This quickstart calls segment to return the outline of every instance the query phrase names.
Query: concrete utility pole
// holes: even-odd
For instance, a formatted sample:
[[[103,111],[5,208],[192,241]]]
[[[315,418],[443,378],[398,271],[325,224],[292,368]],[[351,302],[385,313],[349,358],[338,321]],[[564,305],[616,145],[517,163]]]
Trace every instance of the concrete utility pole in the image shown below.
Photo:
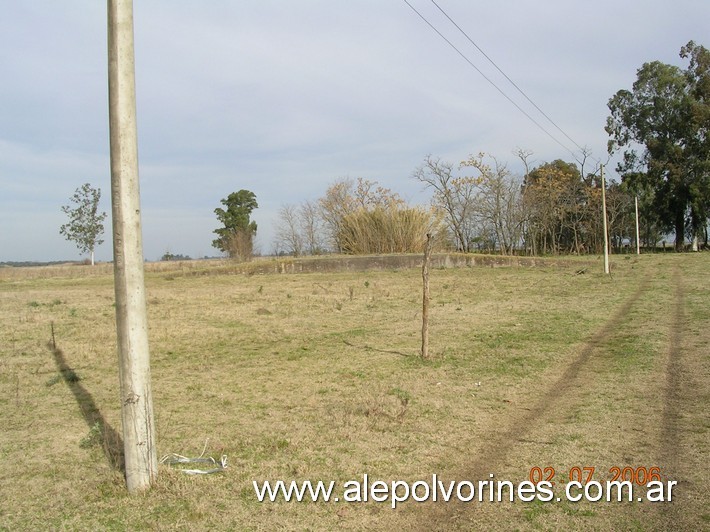
[[[640,256],[640,238],[639,221],[638,198],[638,196],[635,196],[635,218],[636,240],[636,254]]]
[[[109,111],[115,293],[121,406],[127,490],[131,493],[149,488],[157,476],[157,460],[152,400],[141,228],[137,146],[133,22],[132,0],[108,0]]]
[[[605,191],[606,187],[604,173],[604,165],[601,165],[601,173],[602,195],[603,226],[604,240],[604,274],[610,274],[609,265],[609,246],[608,235],[607,220],[606,197]]]

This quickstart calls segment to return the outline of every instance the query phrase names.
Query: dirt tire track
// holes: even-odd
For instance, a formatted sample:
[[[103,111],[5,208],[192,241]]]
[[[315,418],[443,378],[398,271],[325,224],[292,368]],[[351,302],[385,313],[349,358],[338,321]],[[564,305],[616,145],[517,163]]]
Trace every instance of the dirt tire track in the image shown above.
[[[581,372],[589,365],[593,353],[607,342],[619,325],[628,319],[632,307],[636,304],[648,287],[649,279],[644,279],[635,291],[598,330],[591,335],[577,355],[558,378],[552,382],[536,400],[532,406],[513,414],[507,430],[490,435],[487,439],[487,445],[474,461],[463,470],[457,473],[455,479],[486,480],[491,471],[503,463],[510,451],[523,442],[526,435],[540,425],[540,420],[573,407],[574,403],[568,396],[579,389],[579,380]],[[427,504],[429,516],[421,530],[443,530],[450,529],[454,519],[464,512],[470,512],[472,507],[461,503],[440,505]],[[589,389],[589,382],[585,380],[585,386]]]
[[[661,426],[660,441],[661,448],[660,459],[669,474],[676,473],[679,461],[678,450],[678,437],[679,431],[678,420],[681,413],[682,393],[681,395],[682,355],[682,334],[685,322],[684,303],[684,289],[680,270],[677,266],[673,272],[674,300],[673,315],[670,327],[668,357],[666,369],[665,396]]]
[[[682,492],[693,489],[692,484],[683,476],[682,467],[684,460],[682,440],[683,427],[681,422],[683,411],[685,388],[683,356],[683,335],[685,324],[685,292],[680,268],[676,266],[672,273],[673,295],[673,312],[670,324],[669,345],[667,354],[663,410],[659,435],[659,460],[664,480],[674,480],[678,482],[675,493],[675,500],[658,507],[667,530],[680,530],[686,528],[682,524],[685,517],[678,504],[678,497]]]
[[[606,323],[587,340],[578,355],[567,367],[560,377],[549,385],[547,389],[537,400],[533,406],[515,416],[507,430],[491,440],[487,450],[471,467],[469,473],[480,476],[467,477],[463,478],[486,478],[489,471],[485,472],[486,477],[480,477],[484,469],[488,469],[500,463],[511,449],[535,426],[540,419],[553,410],[558,410],[566,405],[571,405],[571,401],[564,399],[568,394],[579,389],[578,380],[580,372],[588,365],[592,353],[606,342],[616,328],[627,318],[632,307],[641,297],[649,282],[644,281],[639,287],[609,319]]]

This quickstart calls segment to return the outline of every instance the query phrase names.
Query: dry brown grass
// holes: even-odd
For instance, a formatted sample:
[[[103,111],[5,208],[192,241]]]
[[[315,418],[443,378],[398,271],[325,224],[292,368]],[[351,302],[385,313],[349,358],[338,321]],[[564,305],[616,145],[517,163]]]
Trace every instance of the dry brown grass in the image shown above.
[[[15,529],[59,528],[82,529],[403,529],[702,529],[710,521],[707,490],[710,381],[707,255],[616,257],[611,280],[592,270],[575,276],[576,267],[434,269],[431,274],[430,361],[420,361],[421,275],[417,269],[288,275],[234,275],[225,263],[212,275],[195,275],[201,264],[150,267],[147,275],[153,387],[160,454],[199,455],[208,439],[206,455],[228,455],[230,467],[225,474],[190,478],[162,465],[153,491],[129,497],[102,436],[120,428],[111,266],[0,273],[0,402],[3,412],[0,440],[1,484],[0,527]],[[384,503],[258,503],[251,480],[334,480],[340,483],[367,475],[388,481],[429,479],[433,473],[450,480],[504,479],[526,481],[531,467],[555,467],[559,481],[574,466],[596,466],[598,480],[609,479],[609,467],[659,465],[665,477],[680,481],[674,504],[624,503],[407,503],[394,510]],[[56,351],[51,346],[51,323],[55,329]],[[104,428],[97,438],[96,421]]]

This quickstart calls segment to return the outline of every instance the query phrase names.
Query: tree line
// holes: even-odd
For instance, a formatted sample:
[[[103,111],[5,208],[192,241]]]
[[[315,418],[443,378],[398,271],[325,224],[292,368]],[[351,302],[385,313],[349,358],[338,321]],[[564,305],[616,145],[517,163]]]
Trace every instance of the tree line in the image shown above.
[[[528,170],[522,175],[513,174],[506,164],[495,157],[480,153],[457,164],[429,155],[411,176],[432,192],[431,204],[427,207],[407,204],[397,193],[366,179],[341,179],[332,184],[321,198],[295,205],[284,205],[279,212],[274,248],[279,252],[294,255],[334,252],[350,254],[365,253],[411,253],[423,251],[427,233],[434,234],[438,248],[467,252],[494,252],[504,254],[531,254],[600,253],[603,245],[601,213],[601,181],[598,168],[584,176],[580,165],[560,160],[529,167],[531,153],[519,149],[517,153]],[[632,193],[622,184],[613,183],[607,187],[607,200],[612,240],[618,249],[634,237],[634,202]],[[644,245],[655,245],[660,233],[657,227],[646,227]]]
[[[590,152],[583,150],[573,163],[559,159],[532,167],[529,161],[533,153],[518,149],[514,154],[523,162],[524,175],[513,175],[505,162],[486,154],[472,155],[458,164],[428,155],[412,176],[432,192],[431,208],[407,205],[399,195],[368,180],[339,180],[330,186],[323,197],[297,205],[285,205],[280,211],[275,245],[278,251],[296,255],[327,250],[346,253],[421,252],[426,233],[438,234],[438,245],[463,252],[480,251],[533,254],[600,253],[604,242],[601,214],[602,184],[599,162],[589,171]],[[686,240],[691,240],[694,250],[707,245],[710,212],[710,50],[691,41],[680,49],[680,57],[688,61],[687,69],[654,61],[641,66],[631,90],[621,89],[608,102],[609,112],[606,127],[609,157],[620,154],[621,160],[616,169],[622,180],[605,185],[610,242],[617,249],[636,241],[636,201],[639,209],[639,244],[652,249],[672,233],[677,251],[684,248]]]
[[[589,169],[590,154],[586,149],[572,162],[559,159],[534,166],[531,162],[532,152],[519,149],[514,153],[524,168],[523,174],[513,174],[505,161],[479,152],[456,164],[429,154],[411,176],[433,194],[429,206],[409,205],[398,193],[367,179],[339,179],[329,186],[322,197],[280,207],[273,246],[278,254],[309,255],[331,252],[350,254],[422,253],[428,233],[432,235],[438,247],[465,252],[481,251],[508,254],[568,254],[601,253],[604,240],[601,215],[602,187],[599,162]],[[657,61],[646,63],[639,69],[631,90],[621,89],[608,101],[609,114],[606,124],[609,157],[621,155],[616,169],[622,181],[606,183],[609,240],[617,250],[636,241],[635,202],[639,206],[640,245],[653,249],[670,234],[674,235],[676,250],[682,250],[689,239],[695,249],[708,245],[710,206],[710,50],[691,41],[680,49],[680,57],[689,63],[685,69]],[[254,193],[244,189],[229,195],[215,211],[220,225],[212,246],[234,258],[251,258],[257,225],[249,216],[258,205]],[[60,228],[60,233],[76,243],[81,252],[92,253],[101,240],[105,215],[97,210],[101,191],[86,184],[76,191],[69,205],[61,208],[70,220]]]

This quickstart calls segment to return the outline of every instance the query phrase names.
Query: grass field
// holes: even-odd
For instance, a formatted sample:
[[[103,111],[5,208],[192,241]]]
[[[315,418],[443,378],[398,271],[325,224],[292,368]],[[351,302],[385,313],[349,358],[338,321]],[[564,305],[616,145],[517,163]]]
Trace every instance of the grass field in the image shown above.
[[[222,474],[190,476],[163,464],[155,487],[145,494],[127,495],[120,467],[120,425],[112,276],[107,265],[0,270],[0,529],[307,530],[489,529],[710,530],[710,408],[710,254],[614,256],[611,279],[600,273],[600,262],[578,276],[574,263],[537,267],[434,269],[431,274],[430,361],[420,360],[421,272],[417,269],[331,273],[248,275],[181,267],[151,266],[146,275],[158,454],[228,456],[229,468]],[[534,467],[546,474],[553,468],[558,495],[573,468],[595,467],[594,481],[612,480],[613,468],[658,469],[663,480],[677,480],[672,503],[626,502],[405,502],[393,510],[389,503],[257,502],[253,480],[334,480],[340,485],[350,480],[430,480],[433,474],[446,481],[528,480]]]

